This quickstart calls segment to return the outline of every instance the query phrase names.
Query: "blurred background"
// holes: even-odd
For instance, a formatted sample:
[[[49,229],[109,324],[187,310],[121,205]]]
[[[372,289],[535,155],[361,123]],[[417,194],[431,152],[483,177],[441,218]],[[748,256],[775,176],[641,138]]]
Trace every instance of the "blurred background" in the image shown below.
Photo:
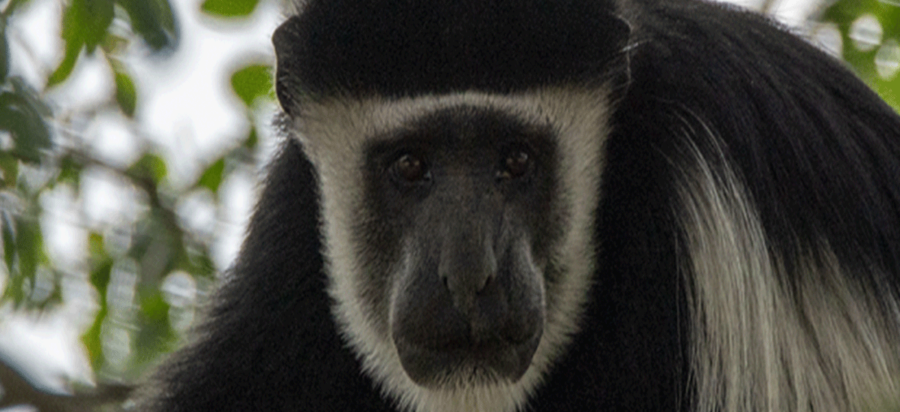
[[[116,408],[150,367],[179,345],[220,273],[229,267],[239,248],[254,201],[261,171],[278,144],[269,124],[276,110],[271,81],[273,54],[270,38],[280,19],[280,0],[0,0],[0,255],[0,411],[81,411]],[[802,37],[844,60],[893,107],[900,108],[900,0],[736,0],[728,2],[768,13]]]

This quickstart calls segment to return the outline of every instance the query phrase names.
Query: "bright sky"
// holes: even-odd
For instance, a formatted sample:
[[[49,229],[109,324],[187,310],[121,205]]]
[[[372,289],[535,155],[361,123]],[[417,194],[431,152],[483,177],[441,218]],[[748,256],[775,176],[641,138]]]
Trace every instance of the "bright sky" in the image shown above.
[[[180,24],[182,42],[174,55],[162,60],[146,59],[145,51],[136,46],[124,60],[140,88],[137,115],[139,135],[148,137],[169,161],[172,186],[177,188],[188,184],[228,145],[221,140],[239,141],[249,130],[240,101],[230,93],[229,74],[250,55],[263,62],[272,61],[270,37],[279,20],[279,11],[268,2],[247,21],[226,24],[198,13],[201,0],[172,0]],[[93,379],[79,340],[80,333],[93,319],[92,299],[67,299],[64,306],[40,319],[7,316],[8,311],[0,308],[0,353],[6,353],[35,373],[34,380],[61,390],[67,378],[90,383]],[[132,190],[108,174],[93,171],[87,176],[82,201],[76,201],[73,194],[65,190],[47,196],[48,221],[44,224],[49,252],[56,261],[77,263],[85,249],[86,232],[77,222],[85,218],[96,223],[128,218],[139,212],[126,200]],[[59,34],[61,0],[33,0],[27,9],[18,14],[7,30],[12,40],[13,62],[28,62],[18,67],[18,73],[34,84],[42,84],[61,58]],[[199,195],[180,207],[188,219],[205,229],[223,233],[212,251],[219,270],[226,268],[236,254],[251,207],[257,175],[251,171],[237,174],[224,184],[220,196],[228,215],[215,216],[212,200]],[[73,108],[103,102],[114,90],[106,63],[94,58],[82,58],[68,82],[47,94],[55,102],[57,113],[64,115]],[[132,163],[141,150],[128,122],[119,115],[105,113],[89,121],[84,138],[107,162],[122,166]],[[781,0],[775,10],[779,19],[789,25],[800,25],[813,10],[816,0]],[[69,287],[77,294],[89,297],[93,291],[88,285],[75,283]],[[734,0],[729,2],[756,9],[764,0]],[[262,132],[272,113],[260,113],[256,119]]]

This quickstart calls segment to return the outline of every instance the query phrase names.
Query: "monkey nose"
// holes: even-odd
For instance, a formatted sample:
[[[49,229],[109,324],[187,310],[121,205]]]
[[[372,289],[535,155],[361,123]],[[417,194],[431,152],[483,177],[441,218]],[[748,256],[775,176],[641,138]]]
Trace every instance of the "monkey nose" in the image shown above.
[[[440,276],[444,286],[455,299],[474,299],[479,293],[483,291],[496,276],[496,267],[488,262],[448,262],[447,264],[441,263],[442,269],[439,269]]]
[[[455,307],[463,313],[468,313],[472,308],[477,298],[491,283],[497,275],[497,264],[492,249],[483,245],[476,248],[467,247],[463,244],[458,243],[446,248],[442,251],[438,271],[439,275],[444,286],[451,296]]]

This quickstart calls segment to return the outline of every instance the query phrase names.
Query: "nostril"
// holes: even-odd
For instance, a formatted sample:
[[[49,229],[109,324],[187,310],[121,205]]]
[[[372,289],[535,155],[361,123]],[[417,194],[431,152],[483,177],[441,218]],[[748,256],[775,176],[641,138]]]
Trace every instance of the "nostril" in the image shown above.
[[[488,275],[487,277],[486,275],[480,287],[478,288],[477,293],[480,293],[487,289],[490,284],[492,283],[494,276],[492,275]]]
[[[440,280],[444,288],[452,294],[480,294],[490,287],[495,280],[495,274],[491,273],[490,274],[484,273],[479,274],[471,270],[461,273],[441,274]]]

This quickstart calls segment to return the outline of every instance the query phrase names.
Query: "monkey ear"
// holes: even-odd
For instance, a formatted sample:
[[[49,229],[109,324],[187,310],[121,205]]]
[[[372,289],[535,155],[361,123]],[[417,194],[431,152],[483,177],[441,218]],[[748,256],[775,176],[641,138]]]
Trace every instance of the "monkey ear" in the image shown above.
[[[295,113],[299,95],[304,93],[301,78],[301,74],[297,72],[300,68],[297,62],[302,58],[301,39],[298,31],[300,20],[300,16],[293,16],[280,25],[273,34],[273,42],[276,54],[276,65],[275,84],[276,94],[283,111],[292,117]]]

